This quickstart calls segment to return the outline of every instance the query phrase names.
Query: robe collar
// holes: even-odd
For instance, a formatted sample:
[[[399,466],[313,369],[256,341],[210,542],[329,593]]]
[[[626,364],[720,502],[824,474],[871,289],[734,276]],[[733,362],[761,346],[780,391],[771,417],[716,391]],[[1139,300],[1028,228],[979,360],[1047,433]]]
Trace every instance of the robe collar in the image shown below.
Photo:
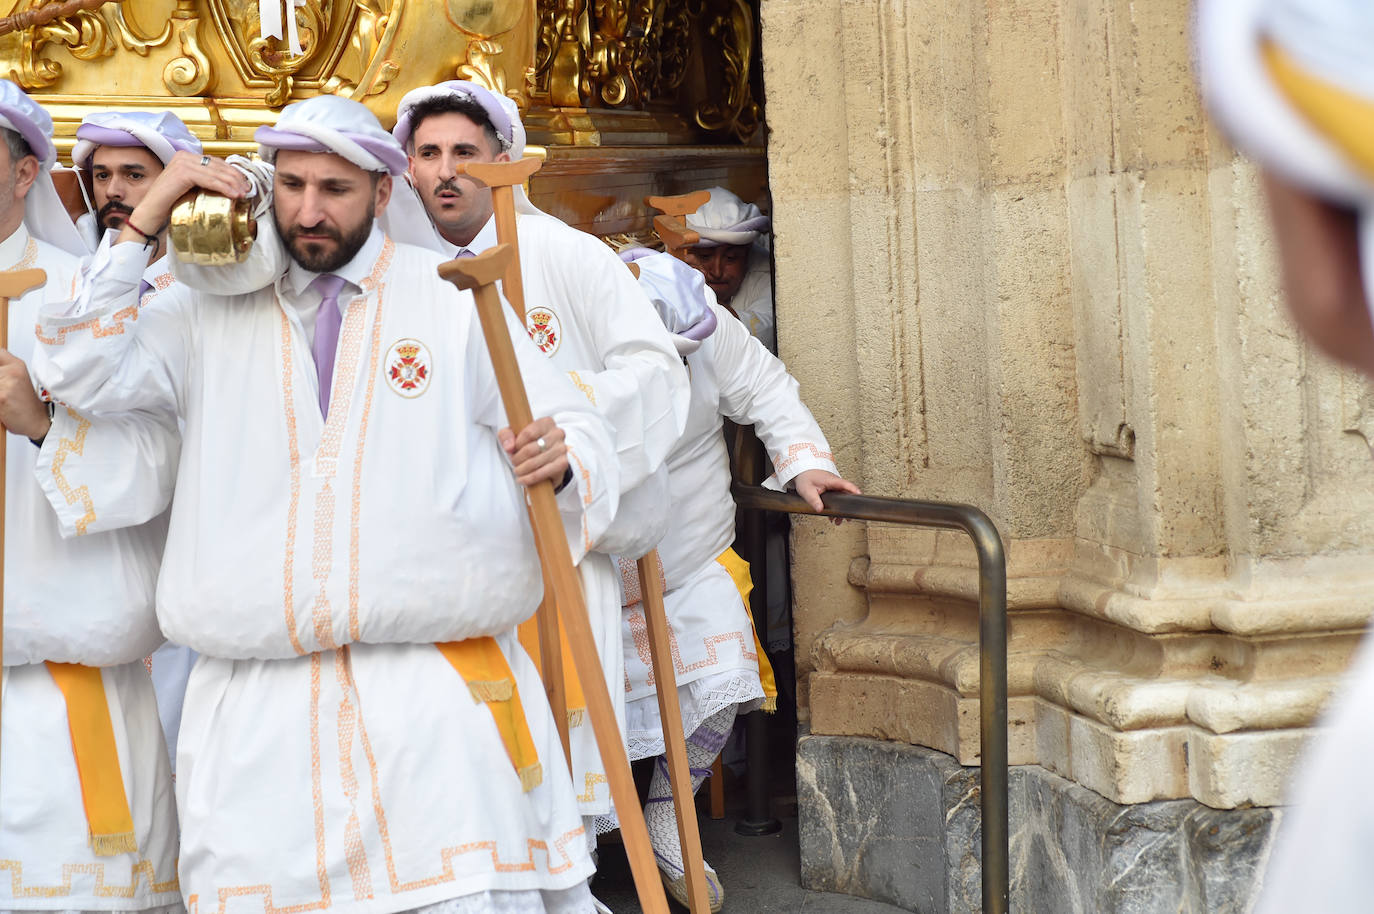
[[[0,242],[0,270],[9,269],[17,265],[23,258],[28,246],[31,237],[26,226],[21,222],[18,228],[7,238]]]

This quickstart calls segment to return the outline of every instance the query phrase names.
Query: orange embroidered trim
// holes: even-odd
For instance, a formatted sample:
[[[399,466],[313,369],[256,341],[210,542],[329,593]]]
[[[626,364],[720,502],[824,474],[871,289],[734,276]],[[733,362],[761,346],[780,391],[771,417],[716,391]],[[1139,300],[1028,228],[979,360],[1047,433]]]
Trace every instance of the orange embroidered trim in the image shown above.
[[[679,675],[715,665],[719,661],[717,646],[729,643],[739,643],[742,658],[758,662],[758,654],[753,648],[754,640],[737,631],[703,638],[702,642],[706,650],[706,657],[689,665],[684,664],[676,637],[670,626],[669,633],[670,649],[675,669]],[[655,685],[655,678],[646,622],[641,608],[629,612],[628,621],[637,653],[648,670],[647,685]]]
[[[6,273],[15,272],[26,269],[33,266],[37,259],[38,247],[36,240],[31,235],[27,240],[25,247],[20,259],[16,264],[1,271]]]
[[[57,898],[71,895],[73,878],[76,874],[95,875],[96,881],[94,896],[101,898],[134,898],[140,880],[146,880],[150,893],[160,893],[181,890],[175,871],[168,881],[157,882],[152,862],[142,859],[131,865],[130,881],[127,886],[105,885],[106,864],[97,863],[64,864],[62,868],[63,884],[55,886],[24,886],[22,860],[0,860],[0,871],[6,870],[10,871],[11,898]]]
[[[572,382],[587,398],[594,407],[597,403],[593,387],[582,380],[578,372],[572,371],[567,373]]]
[[[349,631],[351,640],[361,640],[358,612],[360,600],[360,520],[363,456],[367,438],[367,430],[373,403],[381,351],[381,335],[385,284],[377,284],[377,303],[373,319],[373,333],[363,410],[360,419],[352,485],[352,498],[350,524],[349,591]],[[383,256],[390,263],[389,249],[384,249]]]
[[[349,648],[345,646],[335,653],[333,660],[337,679],[342,694],[338,712],[338,730],[337,737],[341,786],[350,805],[349,815],[345,827],[345,857],[349,870],[354,898],[358,900],[373,898],[372,879],[362,838],[357,806],[359,783],[352,759],[352,753],[355,729],[362,725],[357,704],[351,699],[354,691]]]
[[[805,451],[809,451],[816,458],[829,461],[834,465],[834,458],[831,452],[820,450],[815,444],[804,442],[790,445],[786,456],[776,455],[773,460],[775,471],[780,473],[788,466],[800,459],[799,455]]]
[[[596,790],[597,786],[608,784],[608,779],[606,775],[598,772],[589,772],[585,774],[584,783],[584,793],[577,796],[577,801],[581,803],[590,803],[595,800]]]
[[[137,321],[139,314],[139,308],[137,303],[116,311],[111,317],[111,324],[101,327],[99,317],[93,317],[85,321],[59,328],[55,337],[44,336],[41,324],[35,324],[35,336],[42,343],[53,346],[66,344],[68,336],[82,330],[90,330],[93,337],[100,338],[117,335],[122,335],[125,331],[125,321]]]
[[[280,352],[282,363],[282,390],[290,468],[290,494],[287,517],[284,556],[284,608],[287,633],[293,648],[298,656],[307,653],[298,637],[294,609],[294,559],[301,484],[300,457],[293,385],[293,359],[290,326],[286,313],[280,306]]]
[[[331,886],[329,882],[325,841],[326,837],[322,794],[320,726],[321,674],[322,659],[320,653],[312,653],[310,657],[311,671],[310,728],[311,758],[311,783],[316,852],[317,877],[321,892],[320,902],[300,907],[296,910],[309,910],[315,908],[328,908],[331,903]],[[238,895],[238,890],[220,890],[220,911],[224,911],[227,891]],[[274,910],[270,904],[270,886],[268,890],[267,909]]]
[[[590,474],[569,444],[565,450],[571,464],[575,464],[578,473],[582,481],[583,501],[584,508],[590,505],[593,501]],[[584,551],[591,551],[593,545],[584,511],[581,526],[583,537]]]
[[[78,536],[86,533],[91,523],[95,522],[97,515],[88,487],[83,485],[74,488],[70,485],[63,472],[65,461],[69,455],[81,456],[84,451],[84,446],[91,422],[67,406],[66,413],[78,423],[74,437],[70,438],[64,437],[60,439],[57,450],[52,459],[51,473],[59,491],[69,505],[76,505],[79,501],[86,513],[76,521],[75,526]]]

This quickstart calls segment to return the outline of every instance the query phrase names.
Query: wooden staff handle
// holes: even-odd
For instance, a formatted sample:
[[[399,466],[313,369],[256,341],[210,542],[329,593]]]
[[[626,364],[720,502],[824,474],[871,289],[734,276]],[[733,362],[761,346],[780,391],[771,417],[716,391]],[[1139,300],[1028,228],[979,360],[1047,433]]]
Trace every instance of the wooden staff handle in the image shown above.
[[[650,650],[669,776],[687,882],[687,892],[691,914],[710,914],[710,899],[705,874],[705,866],[695,805],[673,660],[657,550],[653,550],[636,562],[643,608],[650,641]]]
[[[18,298],[32,289],[42,286],[48,277],[42,268],[0,273],[0,349],[9,350],[9,313],[11,300]],[[0,658],[3,654],[5,564],[6,552],[5,548],[7,471],[7,450],[8,430],[0,428]]]
[[[542,161],[532,157],[503,162],[472,162],[464,164],[463,173],[491,189],[498,244],[512,245],[513,256],[502,278],[502,291],[523,326],[526,309],[520,263],[514,201],[514,186],[522,184],[542,167]]]
[[[700,240],[700,235],[686,225],[685,216],[694,213],[710,199],[710,191],[700,190],[691,193],[674,196],[653,196],[645,198],[645,203],[650,207],[658,210],[664,215],[654,216],[653,226],[668,253],[677,256],[683,248],[696,245]]]
[[[657,870],[645,823],[602,669],[551,481],[545,481],[527,489],[533,524],[546,548],[543,556],[567,630],[572,654],[587,702],[587,710],[606,772],[640,903],[646,914],[668,914],[667,901]],[[493,282],[505,272],[514,253],[507,245],[500,245],[473,258],[456,259],[439,266],[440,276],[473,293],[508,420],[513,430],[525,428],[533,419],[512,343]]]

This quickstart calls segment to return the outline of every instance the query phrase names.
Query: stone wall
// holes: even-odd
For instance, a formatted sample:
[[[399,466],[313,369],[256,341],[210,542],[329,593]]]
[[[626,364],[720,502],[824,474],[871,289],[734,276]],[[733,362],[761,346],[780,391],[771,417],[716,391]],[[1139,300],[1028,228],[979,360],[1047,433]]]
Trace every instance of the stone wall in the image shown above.
[[[841,468],[871,493],[975,503],[999,525],[1009,554],[1011,761],[1057,774],[1119,805],[1187,797],[1217,809],[1275,805],[1312,719],[1339,678],[1374,600],[1371,432],[1374,402],[1363,384],[1310,354],[1284,314],[1256,176],[1206,124],[1189,69],[1189,4],[1031,0],[762,0],[762,50],[769,121],[780,349],[835,448]],[[891,740],[939,749],[968,766],[978,759],[975,561],[960,534],[807,522],[795,527],[797,671],[812,733]]]

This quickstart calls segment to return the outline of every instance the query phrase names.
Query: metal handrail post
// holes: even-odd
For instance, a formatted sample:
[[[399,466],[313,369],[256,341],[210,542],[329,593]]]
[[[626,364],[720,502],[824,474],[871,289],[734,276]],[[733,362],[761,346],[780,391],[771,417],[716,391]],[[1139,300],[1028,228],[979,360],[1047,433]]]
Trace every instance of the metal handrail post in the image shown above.
[[[798,495],[737,484],[731,488],[737,505],[747,509],[823,516],[963,531],[973,542],[979,561],[980,671],[980,800],[982,851],[982,910],[987,914],[1007,914],[1009,907],[1009,842],[1006,566],[1003,544],[994,523],[978,508],[966,505],[829,492],[821,497],[825,510],[817,513]]]

